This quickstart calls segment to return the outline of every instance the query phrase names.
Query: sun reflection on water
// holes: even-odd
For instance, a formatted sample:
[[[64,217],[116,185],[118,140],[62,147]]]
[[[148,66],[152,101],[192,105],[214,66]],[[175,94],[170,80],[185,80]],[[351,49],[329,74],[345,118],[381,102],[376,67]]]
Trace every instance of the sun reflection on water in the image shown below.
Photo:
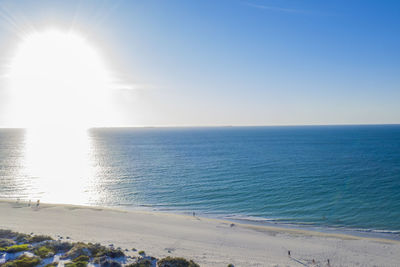
[[[27,129],[25,136],[24,168],[22,171],[24,176],[31,176],[31,191],[29,195],[34,197],[38,197],[45,202],[56,203],[86,204],[97,197],[91,193],[90,187],[93,185],[94,173],[91,155],[92,146],[87,129],[78,129],[56,128],[54,129]]]

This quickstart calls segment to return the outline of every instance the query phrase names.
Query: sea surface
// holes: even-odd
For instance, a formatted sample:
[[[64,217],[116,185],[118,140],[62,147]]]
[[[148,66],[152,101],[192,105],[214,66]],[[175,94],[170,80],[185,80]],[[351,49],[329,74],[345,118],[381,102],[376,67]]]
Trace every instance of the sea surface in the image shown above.
[[[0,129],[0,198],[76,204],[104,206],[200,214],[206,216],[292,225],[302,225],[332,229],[350,229],[369,232],[386,232],[399,236],[400,226],[400,125],[376,125],[368,126],[221,127],[203,128],[101,128],[85,131]]]

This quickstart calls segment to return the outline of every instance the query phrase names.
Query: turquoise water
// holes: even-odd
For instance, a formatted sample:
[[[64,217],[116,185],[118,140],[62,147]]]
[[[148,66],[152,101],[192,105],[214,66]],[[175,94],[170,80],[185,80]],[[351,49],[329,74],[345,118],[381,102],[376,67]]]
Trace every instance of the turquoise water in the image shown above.
[[[292,127],[234,127],[200,128],[138,128],[90,129],[87,135],[87,150],[83,150],[88,160],[71,160],[61,155],[67,150],[52,146],[52,155],[46,159],[46,166],[54,167],[54,172],[44,179],[39,172],[35,172],[35,161],[28,161],[29,141],[25,130],[0,130],[0,198],[40,199],[44,201],[132,208],[147,208],[164,211],[191,212],[212,216],[325,227],[390,231],[395,233],[400,230],[400,125],[378,125],[373,126],[314,126]],[[71,148],[74,144],[70,137],[63,136],[53,142],[59,146],[65,142]],[[39,149],[38,157],[46,152]],[[84,162],[78,168],[76,162]]]

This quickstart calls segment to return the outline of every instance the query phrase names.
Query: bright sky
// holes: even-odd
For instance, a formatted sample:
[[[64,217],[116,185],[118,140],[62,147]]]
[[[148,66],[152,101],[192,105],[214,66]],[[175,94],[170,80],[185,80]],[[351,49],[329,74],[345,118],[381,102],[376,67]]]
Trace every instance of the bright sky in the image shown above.
[[[299,0],[231,0],[173,1],[4,1],[0,1],[0,127],[30,127],[35,124],[46,125],[54,123],[93,126],[181,126],[204,125],[264,125],[400,123],[400,1],[345,0],[341,1]]]

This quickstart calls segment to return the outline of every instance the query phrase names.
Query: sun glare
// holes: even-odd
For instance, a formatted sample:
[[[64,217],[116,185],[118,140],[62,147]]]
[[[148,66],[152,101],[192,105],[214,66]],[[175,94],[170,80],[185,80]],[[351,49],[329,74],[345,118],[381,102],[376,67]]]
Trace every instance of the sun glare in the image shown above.
[[[88,127],[105,126],[112,116],[113,109],[109,100],[113,83],[112,77],[98,51],[84,38],[79,34],[54,30],[49,30],[42,32],[36,32],[26,36],[16,49],[16,53],[9,67],[8,79],[9,107],[7,116],[9,125],[26,128],[24,154],[21,171],[21,177],[31,177],[32,188],[30,197],[35,196],[49,202],[56,202],[62,200],[69,203],[68,195],[83,196],[82,190],[86,189],[92,176],[90,154],[91,144],[87,131]],[[42,192],[51,192],[43,195]],[[89,200],[79,199],[84,202]]]
[[[35,32],[25,37],[20,44],[10,66],[8,78],[11,97],[9,118],[15,126],[29,128],[58,127],[85,128],[101,125],[106,120],[109,102],[107,101],[112,78],[97,50],[86,40],[78,34],[70,32],[63,32],[55,30],[49,30],[42,32]]]

